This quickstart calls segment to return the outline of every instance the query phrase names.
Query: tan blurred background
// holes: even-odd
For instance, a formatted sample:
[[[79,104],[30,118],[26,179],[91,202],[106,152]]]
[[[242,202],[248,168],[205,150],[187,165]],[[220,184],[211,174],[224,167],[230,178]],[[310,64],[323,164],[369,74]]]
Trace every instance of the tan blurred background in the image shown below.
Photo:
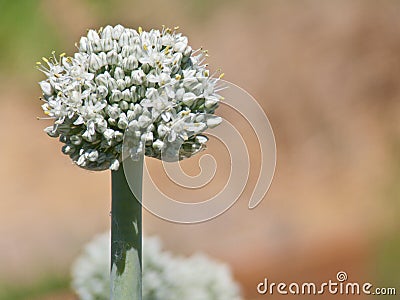
[[[351,281],[369,281],[377,286],[396,287],[400,294],[400,121],[400,2],[395,0],[289,1],[189,0],[155,1],[101,0],[18,1],[0,0],[0,111],[0,155],[2,162],[0,173],[0,299],[76,299],[69,288],[69,267],[85,243],[94,235],[109,228],[110,193],[110,173],[89,173],[76,167],[60,151],[60,144],[42,133],[48,122],[35,120],[41,116],[38,81],[44,77],[34,69],[35,62],[52,51],[73,53],[74,44],[87,29],[119,23],[129,27],[158,28],[162,25],[179,25],[194,48],[202,46],[209,50],[211,69],[223,68],[227,79],[246,89],[259,101],[271,121],[277,141],[278,159],[275,178],[267,197],[257,209],[250,211],[246,208],[256,173],[252,170],[250,183],[236,205],[221,217],[203,224],[185,226],[168,223],[146,213],[144,225],[147,233],[161,236],[167,249],[183,255],[201,251],[230,264],[236,278],[242,285],[245,299],[279,299],[286,296],[257,296],[256,285],[266,277],[275,282],[311,281],[320,282],[335,279],[337,271],[346,271]],[[395,299],[399,296],[359,296],[358,299]],[[347,299],[351,296],[312,296],[317,299]],[[257,154],[251,163],[257,170]],[[149,161],[155,169],[159,162]],[[310,299],[307,295],[295,299]]]

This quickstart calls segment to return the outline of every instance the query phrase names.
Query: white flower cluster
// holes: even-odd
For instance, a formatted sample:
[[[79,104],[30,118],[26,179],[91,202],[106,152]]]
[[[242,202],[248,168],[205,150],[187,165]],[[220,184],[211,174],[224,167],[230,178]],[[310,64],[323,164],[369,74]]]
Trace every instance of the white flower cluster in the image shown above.
[[[54,120],[54,124],[44,130],[52,137],[59,137],[60,141],[65,144],[62,149],[77,165],[90,170],[118,169],[122,159],[121,154],[125,131],[129,133],[129,153],[134,159],[143,154],[160,159],[174,160],[189,157],[205,147],[206,137],[201,135],[207,128],[217,126],[222,120],[214,114],[220,100],[218,83],[220,78],[215,78],[210,74],[204,61],[207,54],[200,49],[195,51],[188,45],[188,38],[172,29],[152,30],[148,32],[125,28],[121,25],[104,27],[98,31],[89,30],[87,36],[81,38],[77,46],[79,50],[73,57],[67,57],[64,53],[57,57],[53,54],[49,59],[43,58],[44,63],[38,62],[38,67],[48,78],[40,83],[44,102],[42,106],[44,113]]]
[[[229,268],[223,264],[212,260],[203,255],[196,255],[187,258],[175,256],[168,252],[162,250],[159,239],[146,237],[143,243],[143,300],[175,300],[180,299],[203,300],[241,300],[240,288],[233,280]],[[109,233],[98,236],[86,246],[84,252],[75,262],[72,269],[72,286],[81,300],[108,300],[110,295],[110,267],[109,263],[110,247]]]

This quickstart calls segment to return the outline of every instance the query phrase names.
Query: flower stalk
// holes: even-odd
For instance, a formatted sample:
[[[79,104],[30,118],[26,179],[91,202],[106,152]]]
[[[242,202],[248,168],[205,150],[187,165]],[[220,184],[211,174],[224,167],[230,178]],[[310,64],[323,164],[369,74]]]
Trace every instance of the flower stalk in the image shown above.
[[[126,171],[130,173],[128,178],[134,178],[135,182],[132,186],[133,192],[131,190],[125,175],[123,165],[117,170],[112,172],[112,191],[111,234],[111,300],[142,300],[142,206],[139,197],[141,197],[142,191],[143,156],[137,161],[131,161]]]

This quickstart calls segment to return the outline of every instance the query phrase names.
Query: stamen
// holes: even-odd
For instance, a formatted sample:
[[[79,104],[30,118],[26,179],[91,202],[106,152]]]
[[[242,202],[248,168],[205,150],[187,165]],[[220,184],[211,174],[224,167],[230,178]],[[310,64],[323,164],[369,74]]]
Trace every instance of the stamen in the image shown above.
[[[216,93],[224,90],[228,88],[228,86],[222,86],[222,87],[214,89],[214,93],[215,91]],[[225,97],[220,96],[223,98]]]
[[[203,58],[199,60],[198,63],[200,66],[206,59],[207,58]]]
[[[36,117],[37,120],[50,120],[55,119],[55,117]]]
[[[202,47],[201,47],[197,49],[192,52],[192,56],[193,55],[199,52],[200,51],[202,51]]]
[[[217,73],[221,72],[221,69],[220,68],[216,70],[210,77],[214,77]]]

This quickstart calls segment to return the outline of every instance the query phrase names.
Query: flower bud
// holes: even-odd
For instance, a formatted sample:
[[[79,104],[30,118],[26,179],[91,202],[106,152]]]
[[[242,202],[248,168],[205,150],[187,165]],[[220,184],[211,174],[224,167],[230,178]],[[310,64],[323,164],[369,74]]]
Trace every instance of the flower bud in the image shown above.
[[[61,143],[65,143],[69,140],[68,139],[64,134],[61,134],[59,138],[59,140]]]
[[[138,66],[138,62],[136,58],[132,55],[130,55],[130,56],[124,59],[123,62],[123,66],[125,70],[133,70],[137,68]]]
[[[98,120],[97,119],[96,130],[100,133],[104,133],[104,132],[107,128],[108,124],[106,120],[103,118]]]
[[[121,36],[125,29],[122,25],[116,25],[113,30],[112,35],[113,39],[119,40],[120,36]]]
[[[142,84],[143,80],[143,79],[145,76],[143,70],[134,70],[136,71],[132,71],[131,75],[132,81],[132,83],[138,85]]]
[[[114,78],[118,80],[119,79],[124,79],[125,77],[124,71],[119,67],[116,67],[114,73]]]
[[[114,50],[113,50],[107,53],[107,63],[110,65],[116,65],[118,61],[118,55],[116,51]]]
[[[118,122],[118,127],[123,130],[127,128],[129,122],[128,121],[127,117],[124,114],[121,118],[121,115]]]
[[[185,54],[183,55],[187,57],[190,56],[192,52],[192,48],[189,46],[187,46],[183,54]]]
[[[84,167],[86,164],[86,160],[84,155],[81,155],[77,161],[76,164],[82,167]]]
[[[119,131],[115,131],[114,136],[114,140],[115,138],[116,142],[122,142],[123,138],[123,133],[122,133]]]
[[[97,32],[98,31],[93,30],[89,30],[87,36],[88,40],[92,42],[97,41],[101,38],[99,36]]]
[[[74,152],[75,151],[75,147],[74,147],[71,145],[64,145],[62,148],[62,152],[65,154],[69,154]]]
[[[151,123],[151,119],[148,117],[144,115],[140,115],[138,119],[138,123],[139,127],[144,128],[145,128]]]
[[[127,89],[123,91],[122,94],[122,99],[127,102],[131,102],[132,101],[131,97],[131,93],[129,89]]]
[[[95,81],[98,86],[102,86],[107,87],[108,85],[108,79],[106,75],[105,74],[102,74],[98,75],[95,79]]]
[[[121,55],[125,58],[132,54],[133,54],[133,47],[131,46],[123,46],[121,51]]]
[[[125,76],[124,81],[125,79],[125,84],[127,88],[132,86],[132,80],[130,76]]]
[[[103,29],[101,35],[102,39],[112,39],[112,37],[113,27],[109,25],[108,25],[104,28]]]
[[[101,61],[101,65],[102,67],[107,65],[107,56],[104,52],[100,52],[98,55]]]
[[[96,138],[96,135],[94,134],[90,134],[92,133],[88,130],[87,130],[82,134],[82,138],[87,141],[90,142],[94,142]]]
[[[86,37],[81,37],[79,44],[79,51],[84,52],[88,51],[88,38]]]
[[[100,98],[105,98],[108,94],[108,89],[103,85],[101,85],[97,87],[97,93]]]
[[[117,86],[120,91],[123,91],[126,87],[125,80],[123,79],[118,79],[116,83],[117,83]]]
[[[157,132],[160,138],[163,138],[169,130],[167,126],[164,124],[160,124],[157,129]]]
[[[121,35],[119,39],[119,45],[121,48],[125,46],[129,46],[129,36],[127,32],[125,30]]]
[[[76,135],[72,135],[70,138],[71,143],[74,145],[80,145],[82,141],[82,138],[80,136]]]
[[[111,126],[117,126],[117,123],[116,119],[113,118],[109,118],[108,120],[108,124]]]
[[[113,48],[113,43],[112,39],[108,38],[101,40],[102,50],[106,52],[111,51]]]
[[[150,70],[151,69],[149,64],[146,63],[142,65],[142,69],[145,74],[148,74]]]
[[[160,141],[162,140],[157,139],[157,140],[153,142],[153,148],[157,150],[161,151],[164,146],[164,142]]]
[[[120,164],[118,160],[116,158],[111,164],[109,168],[110,170],[115,171],[119,169]]]
[[[102,48],[102,43],[100,39],[96,39],[96,40],[91,41],[92,48],[94,52],[101,52],[103,47]]]
[[[110,98],[110,101],[114,103],[117,102],[119,102],[122,98],[122,94],[120,90],[113,90]]]
[[[142,140],[147,144],[149,144],[153,142],[153,133],[151,132],[147,132],[142,135]]]
[[[111,118],[116,119],[120,116],[119,115],[121,112],[117,104],[113,104],[115,105],[108,105],[105,110],[106,112]]]
[[[43,130],[51,137],[58,137],[59,135],[59,134],[55,128],[53,127],[55,126],[51,126],[47,127]]]
[[[118,89],[117,82],[114,78],[109,78],[108,81],[108,86],[109,90],[113,90]]]
[[[119,106],[121,110],[126,111],[128,110],[129,106],[128,102],[127,102],[123,100],[119,102]]]
[[[98,70],[102,67],[102,62],[99,56],[93,53],[90,55],[89,62],[89,70],[93,71],[91,72],[96,72]]]
[[[111,140],[114,136],[114,130],[112,129],[107,129],[103,134],[103,135],[107,140]]]
[[[99,154],[97,150],[92,150],[94,151],[89,151],[85,153],[85,158],[92,162],[95,162],[98,158]]]

